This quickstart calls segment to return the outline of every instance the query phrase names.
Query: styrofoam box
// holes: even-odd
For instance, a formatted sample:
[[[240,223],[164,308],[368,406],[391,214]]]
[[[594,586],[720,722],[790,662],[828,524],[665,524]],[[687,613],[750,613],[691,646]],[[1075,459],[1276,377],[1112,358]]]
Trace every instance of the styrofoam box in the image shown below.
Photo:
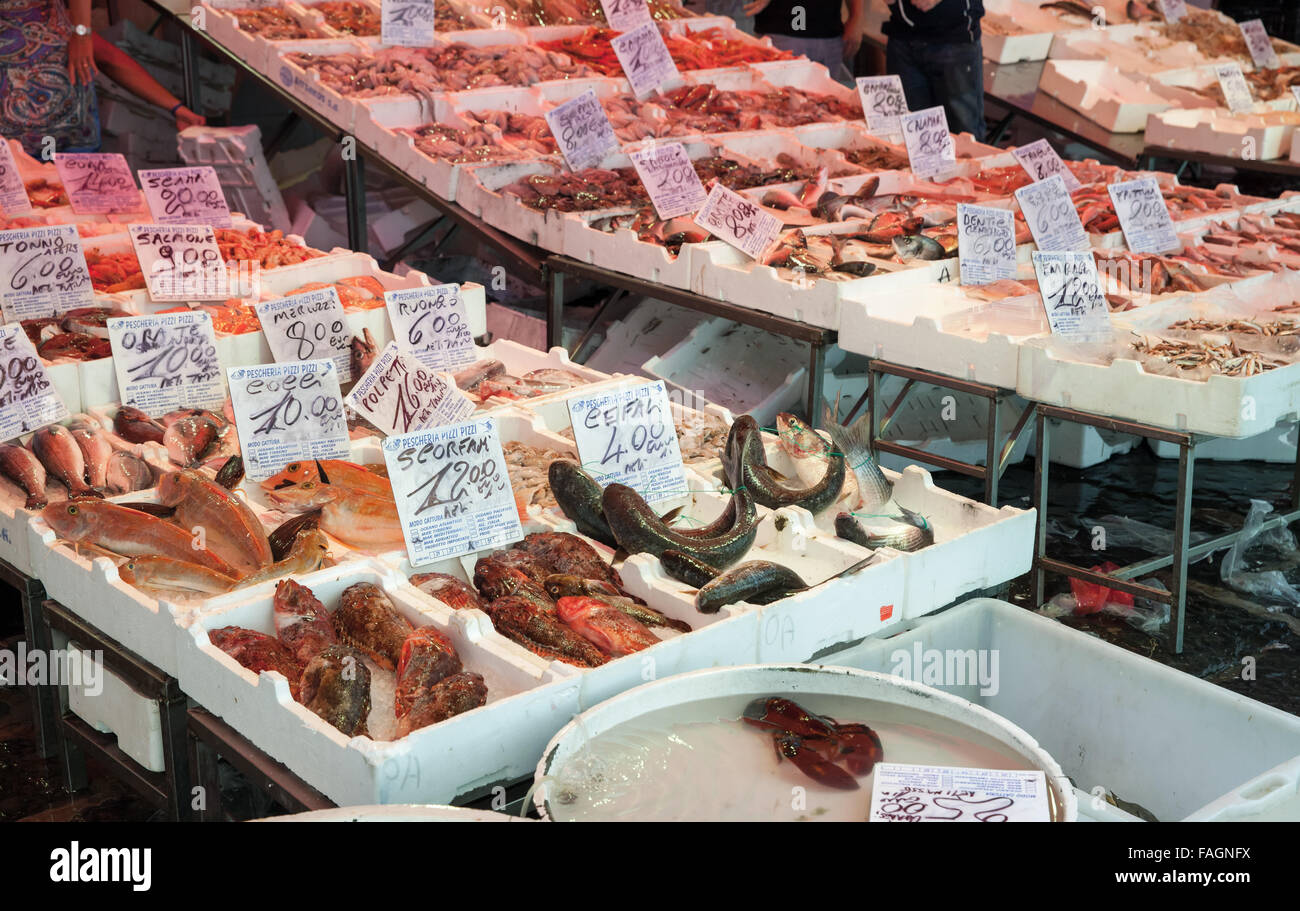
[[[295,42],[284,42],[267,58],[265,71],[269,78],[276,80],[285,91],[336,125],[341,132],[352,133],[358,112],[356,100],[343,96],[320,81],[318,75],[287,60],[288,53],[301,52],[321,55],[342,54],[366,54],[366,45],[354,38]]]
[[[1196,108],[1204,106],[1205,98],[1181,89],[1124,74],[1106,61],[1074,60],[1048,60],[1040,77],[1039,92],[1052,96],[1111,132],[1131,133],[1144,131],[1148,116],[1174,107]]]
[[[1147,75],[1212,65],[1218,62],[1228,62],[1232,58],[1207,59],[1192,41],[1172,42],[1143,27],[1115,26],[1102,31],[1090,29],[1061,33],[1055,36],[1050,51],[1051,59],[1079,59],[1108,60],[1124,72]],[[1135,39],[1143,40],[1141,46]]]
[[[597,212],[576,213],[565,223],[561,253],[582,262],[615,269],[620,272],[674,288],[690,290],[692,278],[692,261],[699,249],[718,244],[683,244],[675,258],[664,245],[639,240],[635,231],[624,227],[612,232],[590,227],[593,222],[610,216],[610,209]]]
[[[823,659],[822,663],[900,674],[967,698],[1022,727],[1059,761],[1076,786],[1087,793],[1100,784],[1126,801],[1141,805],[1162,820],[1181,820],[1251,779],[1300,754],[1300,718],[1239,695],[1005,602],[977,599],[930,618],[891,638],[875,639]],[[980,683],[952,678],[936,681],[919,672],[904,674],[920,647],[922,663],[936,661],[965,668],[970,660],[982,654],[990,664],[996,658],[996,691],[981,693]]]
[[[278,48],[294,42],[270,40],[257,33],[243,30],[238,20],[230,10],[245,5],[233,3],[211,4],[205,2],[201,5],[206,15],[206,30],[212,38],[254,69],[262,72],[266,71],[268,58],[275,58]],[[308,33],[307,39],[333,37],[333,30],[323,28],[323,17],[320,13],[306,10],[292,0],[285,0],[276,6],[305,29]]]
[[[1210,64],[1158,73],[1152,76],[1152,82],[1184,90],[1193,89],[1204,89],[1217,83],[1216,68]],[[1267,101],[1256,101],[1255,110],[1294,111],[1297,107],[1297,101],[1290,92],[1284,92],[1280,97]],[[1212,102],[1205,95],[1198,95],[1202,102],[1194,107],[1205,107]],[[1247,63],[1243,68],[1249,70],[1251,66]]]
[[[1017,34],[1005,34],[989,29],[990,24],[995,24],[1005,27],[1020,25],[996,14],[987,13],[982,22],[981,37],[982,53],[984,58],[1000,64],[1005,64],[1046,59],[1052,46],[1054,35],[1050,32],[1037,32],[1027,31]]]
[[[93,695],[84,681],[78,684],[69,682],[67,686],[68,709],[96,730],[105,733],[113,733],[122,752],[149,771],[160,772],[165,771],[159,703],[137,692],[122,679],[101,665],[98,670],[99,692]],[[69,662],[91,661],[91,656],[70,644],[67,649]]]
[[[1272,160],[1286,157],[1290,152],[1295,131],[1300,122],[1300,113],[1271,111],[1258,113],[1234,114],[1213,107],[1193,110],[1170,110],[1153,115],[1148,120],[1146,132],[1147,145],[1195,151],[1228,157],[1246,157],[1248,150],[1256,160]]]
[[[457,181],[456,202],[472,214],[523,241],[553,252],[562,252],[566,227],[574,215],[554,210],[538,211],[523,205],[517,197],[499,192],[502,188],[529,175],[559,173],[558,166],[547,160],[532,160],[501,165],[487,165],[464,169]]]
[[[1297,425],[1293,423],[1283,423],[1262,434],[1244,439],[1230,440],[1211,438],[1198,443],[1195,448],[1195,457],[1199,460],[1222,461],[1263,461],[1273,463],[1292,464],[1296,461],[1297,435]],[[1164,459],[1176,459],[1180,457],[1180,447],[1174,444],[1153,440],[1147,440],[1148,446],[1157,457]]]
[[[1293,759],[1284,762],[1192,813],[1184,821],[1195,822],[1300,822],[1300,754]]]
[[[906,161],[906,150],[902,146],[870,133],[866,129],[864,124],[846,121],[834,121],[836,122],[808,124],[790,128],[790,131],[799,142],[807,146],[820,149],[834,149],[843,154],[845,150],[880,148],[891,150],[902,156]]]

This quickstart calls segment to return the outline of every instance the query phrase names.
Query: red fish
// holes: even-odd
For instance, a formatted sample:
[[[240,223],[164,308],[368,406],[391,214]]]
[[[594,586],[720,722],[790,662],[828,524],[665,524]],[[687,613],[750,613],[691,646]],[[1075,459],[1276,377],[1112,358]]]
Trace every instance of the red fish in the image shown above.
[[[299,697],[299,684],[303,669],[290,650],[276,638],[257,631],[235,626],[230,626],[209,631],[209,640],[217,647],[229,655],[244,667],[256,673],[264,671],[280,673],[287,679],[292,696],[296,701]]]
[[[584,596],[568,596],[558,599],[557,608],[561,621],[594,645],[605,655],[617,657],[641,650],[656,644],[660,641],[648,627],[619,610],[595,598]]]
[[[273,603],[275,624],[278,638],[292,651],[298,661],[304,665],[326,648],[338,642],[329,614],[311,590],[290,579],[285,579],[277,583]]]

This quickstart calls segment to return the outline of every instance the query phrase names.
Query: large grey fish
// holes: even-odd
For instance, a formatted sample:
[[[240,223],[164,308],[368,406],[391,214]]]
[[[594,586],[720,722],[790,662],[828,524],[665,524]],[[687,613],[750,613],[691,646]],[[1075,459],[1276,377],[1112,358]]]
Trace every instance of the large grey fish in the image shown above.
[[[827,416],[824,422],[834,445],[842,453],[856,480],[860,497],[857,509],[838,514],[834,525],[838,536],[868,548],[887,546],[902,551],[913,551],[933,543],[933,528],[925,518],[895,502],[892,486],[871,454],[869,420],[865,415],[847,429]]]

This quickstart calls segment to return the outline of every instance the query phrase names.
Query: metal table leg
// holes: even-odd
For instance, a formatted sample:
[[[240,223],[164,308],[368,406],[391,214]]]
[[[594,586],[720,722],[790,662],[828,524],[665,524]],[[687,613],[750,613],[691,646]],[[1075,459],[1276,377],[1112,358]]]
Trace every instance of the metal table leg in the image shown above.
[[[985,503],[996,507],[998,502],[998,491],[1001,469],[999,456],[1000,430],[1000,406],[1002,399],[1000,394],[996,394],[988,399],[988,421],[986,441]]]
[[[181,33],[182,82],[182,96],[186,107],[197,113],[201,113],[199,74],[199,58],[196,40],[192,31],[182,28]]]
[[[824,399],[825,367],[825,346],[820,343],[814,342],[809,345],[811,349],[809,367],[810,371],[807,384],[807,416],[810,427],[817,428],[821,426],[822,403]]]
[[[1040,560],[1046,557],[1048,495],[1049,492],[1050,444],[1049,438],[1050,424],[1040,410],[1036,415],[1036,447],[1034,477],[1034,504],[1036,515],[1035,550],[1034,572],[1036,605],[1042,605],[1045,601],[1045,580],[1046,574]]]
[[[1179,475],[1176,500],[1171,589],[1170,643],[1175,654],[1182,654],[1184,644],[1186,586],[1189,558],[1190,519],[1194,484],[1195,442],[1190,437],[1179,446]]]
[[[364,159],[353,149],[351,156],[344,160],[344,175],[348,239],[351,249],[364,253],[368,252],[368,241]]]
[[[565,277],[562,271],[547,265],[545,268],[548,291],[547,308],[547,349],[563,346],[563,315],[565,300],[565,292],[564,287]]]
[[[60,712],[57,692],[54,687],[40,685],[29,687],[33,707],[38,753],[43,759],[57,755],[60,737],[59,726]],[[53,653],[50,632],[41,615],[41,605],[45,597],[43,587],[37,582],[35,589],[20,592],[25,637],[29,648],[47,655]]]

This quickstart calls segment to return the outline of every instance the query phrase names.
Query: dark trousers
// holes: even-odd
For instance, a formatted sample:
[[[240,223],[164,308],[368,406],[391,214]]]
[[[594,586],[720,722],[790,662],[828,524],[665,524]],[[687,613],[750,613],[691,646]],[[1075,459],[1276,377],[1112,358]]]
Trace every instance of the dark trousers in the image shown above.
[[[950,130],[954,133],[968,132],[982,142],[986,134],[984,119],[984,95],[982,73],[982,51],[980,42],[961,44],[938,44],[890,37],[886,47],[887,73],[899,75],[910,111],[917,111],[940,105],[944,106]]]

